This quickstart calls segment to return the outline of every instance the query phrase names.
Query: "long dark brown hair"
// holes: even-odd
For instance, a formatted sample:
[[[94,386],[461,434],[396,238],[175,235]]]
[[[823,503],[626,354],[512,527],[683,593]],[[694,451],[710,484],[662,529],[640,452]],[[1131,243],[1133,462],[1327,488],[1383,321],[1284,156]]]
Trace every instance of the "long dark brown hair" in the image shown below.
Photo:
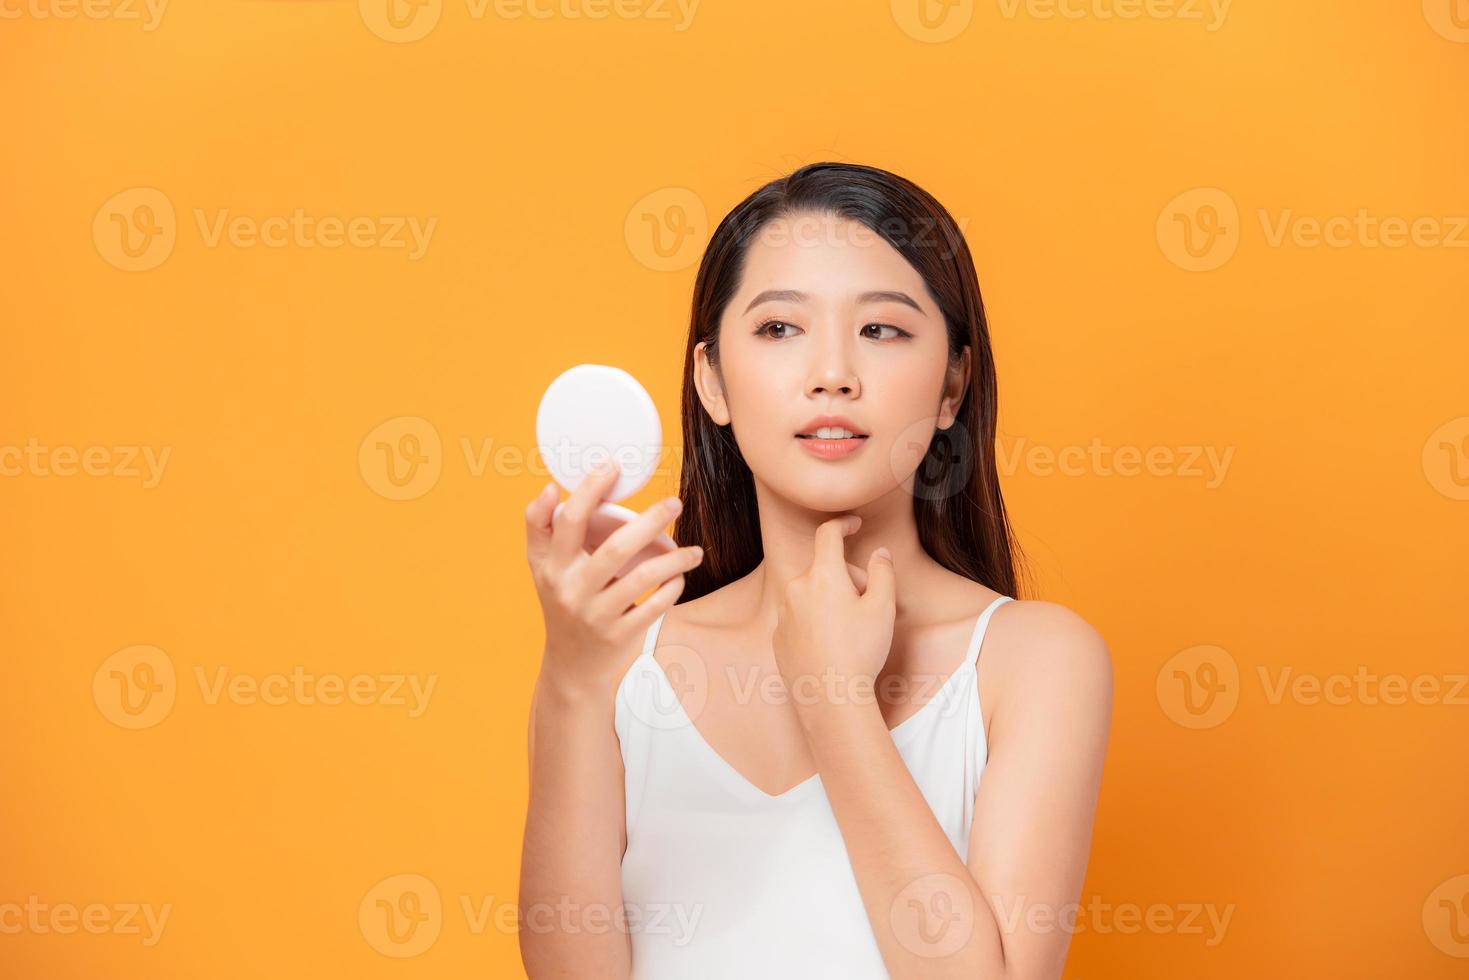
[[[707,594],[751,572],[764,558],[753,477],[730,427],[716,424],[702,405],[694,381],[696,345],[705,342],[712,367],[719,368],[719,325],[723,311],[738,288],[749,243],[767,223],[781,217],[826,213],[860,223],[896,249],[921,275],[946,321],[950,359],[960,358],[965,345],[973,351],[970,378],[954,425],[936,432],[914,478],[913,505],[920,542],[930,556],[945,567],[1005,595],[1016,596],[1020,553],[1002,501],[994,450],[997,415],[996,372],[974,263],[961,231],[946,209],[926,191],[894,173],[853,163],[812,163],[761,187],[728,213],[713,233],[697,272],[684,366],[681,413],[683,441],[680,495],[684,505],[673,532],[678,545],[700,544],[706,553],[701,565],[686,573],[681,602]]]

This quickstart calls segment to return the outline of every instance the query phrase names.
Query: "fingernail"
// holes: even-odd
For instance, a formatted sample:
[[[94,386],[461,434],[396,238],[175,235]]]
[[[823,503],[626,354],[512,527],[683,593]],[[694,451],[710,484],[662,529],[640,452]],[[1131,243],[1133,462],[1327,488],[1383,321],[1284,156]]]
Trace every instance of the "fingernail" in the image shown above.
[[[696,561],[702,560],[704,553],[704,548],[695,546],[692,552],[693,556]]]
[[[612,463],[610,459],[600,459],[593,467],[591,472],[595,475],[606,475],[610,473],[612,469]]]
[[[683,505],[681,500],[676,497],[670,497],[665,500],[664,504],[667,511],[671,514],[675,515],[681,512]]]
[[[885,560],[891,561],[892,556],[889,550],[885,547],[880,547],[875,551],[875,555]]]

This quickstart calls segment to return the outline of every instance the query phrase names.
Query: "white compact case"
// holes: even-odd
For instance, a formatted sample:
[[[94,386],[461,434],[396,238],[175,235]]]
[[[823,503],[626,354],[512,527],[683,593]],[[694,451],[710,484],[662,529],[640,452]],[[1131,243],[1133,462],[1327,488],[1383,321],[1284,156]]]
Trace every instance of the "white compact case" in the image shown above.
[[[580,364],[560,374],[546,389],[537,411],[536,434],[539,450],[555,482],[569,492],[575,491],[598,462],[611,457],[619,464],[620,476],[589,517],[585,549],[593,553],[609,535],[637,516],[636,512],[615,503],[636,493],[650,481],[662,454],[662,429],[655,403],[644,387],[627,371],[608,365]],[[626,563],[616,574],[621,579],[640,562],[676,549],[677,544],[664,532]],[[563,500],[553,511],[553,522],[566,505]]]

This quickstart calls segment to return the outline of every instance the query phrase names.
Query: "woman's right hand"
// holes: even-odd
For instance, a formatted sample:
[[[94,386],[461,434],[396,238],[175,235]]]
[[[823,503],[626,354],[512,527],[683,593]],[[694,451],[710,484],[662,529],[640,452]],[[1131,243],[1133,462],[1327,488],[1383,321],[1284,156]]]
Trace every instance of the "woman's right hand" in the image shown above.
[[[542,607],[546,637],[541,676],[559,693],[572,698],[604,694],[609,698],[617,682],[618,668],[626,666],[626,654],[654,620],[674,604],[684,587],[684,572],[700,564],[703,549],[690,545],[641,562],[624,578],[614,578],[625,563],[656,538],[682,507],[676,497],[663,500],[611,534],[591,555],[584,550],[589,516],[617,480],[619,471],[611,460],[602,471],[588,475],[569,498],[561,513],[552,519],[558,495],[552,482],[526,508],[527,556]],[[641,604],[634,605],[636,598],[654,586],[657,590]]]

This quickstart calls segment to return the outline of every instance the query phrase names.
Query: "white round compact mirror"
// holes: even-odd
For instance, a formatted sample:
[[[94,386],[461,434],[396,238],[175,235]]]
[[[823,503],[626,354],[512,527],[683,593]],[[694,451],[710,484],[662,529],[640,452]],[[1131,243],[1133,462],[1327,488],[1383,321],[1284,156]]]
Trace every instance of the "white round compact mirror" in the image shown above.
[[[618,463],[621,474],[589,519],[584,549],[593,553],[613,532],[637,516],[636,512],[615,503],[636,493],[646,485],[655,471],[662,452],[662,429],[656,406],[646,389],[629,372],[608,365],[580,364],[565,371],[551,382],[540,401],[536,421],[537,446],[555,482],[569,492],[575,491],[599,461],[610,458]],[[617,573],[620,579],[641,561],[676,549],[677,545],[665,532],[632,558]],[[563,500],[553,512],[553,522],[566,505]]]

